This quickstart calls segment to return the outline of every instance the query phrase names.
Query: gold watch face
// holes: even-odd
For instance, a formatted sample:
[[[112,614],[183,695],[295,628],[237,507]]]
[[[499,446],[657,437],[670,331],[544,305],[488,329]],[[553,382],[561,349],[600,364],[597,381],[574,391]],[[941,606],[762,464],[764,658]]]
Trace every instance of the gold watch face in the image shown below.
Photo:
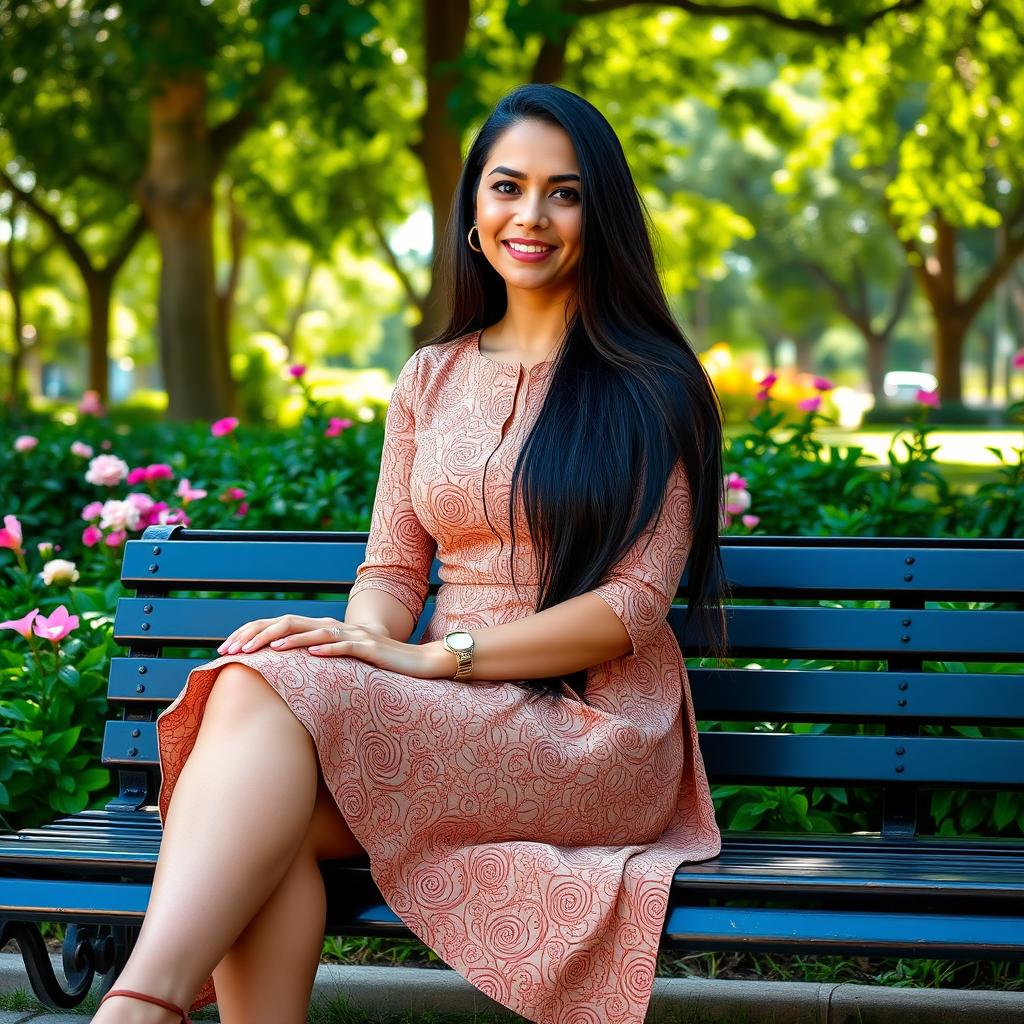
[[[452,649],[460,651],[468,651],[473,645],[473,639],[470,633],[463,631],[456,631],[448,634],[447,639],[448,644]]]

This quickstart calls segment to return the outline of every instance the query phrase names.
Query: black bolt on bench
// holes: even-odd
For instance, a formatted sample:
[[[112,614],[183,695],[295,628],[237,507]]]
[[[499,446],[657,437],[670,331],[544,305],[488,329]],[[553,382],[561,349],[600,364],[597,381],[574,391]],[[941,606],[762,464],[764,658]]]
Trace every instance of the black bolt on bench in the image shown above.
[[[677,870],[663,934],[663,949],[803,952],[1024,961],[1024,819],[1009,836],[996,835],[988,812],[971,838],[922,834],[919,824],[933,792],[975,791],[974,799],[1024,790],[1024,540],[724,536],[722,553],[734,593],[729,612],[731,654],[755,666],[689,669],[696,714],[710,727],[701,732],[701,746],[717,800],[735,794],[731,786],[804,787],[814,796],[829,795],[852,823],[843,831],[724,831],[721,855]],[[136,594],[119,600],[114,635],[129,653],[112,661],[108,698],[124,715],[106,723],[101,763],[118,770],[119,794],[101,810],[89,810],[0,838],[0,946],[15,938],[23,954],[33,989],[43,1004],[63,1010],[80,1004],[98,972],[106,993],[127,960],[145,912],[161,834],[156,804],[159,774],[154,718],[182,689],[189,669],[216,656],[215,646],[241,623],[287,611],[343,619],[346,591],[363,557],[366,534],[191,530],[152,526],[126,545],[121,581]],[[327,934],[411,937],[375,888],[366,856],[321,864],[328,892]],[[66,983],[55,978],[38,926],[40,921],[68,922],[63,958]],[[669,616],[687,658],[700,655],[700,637],[682,629],[684,608],[676,604]],[[211,649],[203,658],[173,658],[166,652],[182,648]],[[192,592],[255,593],[255,597],[173,596]],[[433,608],[429,601],[412,639],[420,638]],[[785,668],[757,667],[767,659],[789,659]],[[878,606],[851,608],[840,603],[867,599]],[[439,584],[434,563],[430,591]],[[677,597],[685,599],[685,573]]]

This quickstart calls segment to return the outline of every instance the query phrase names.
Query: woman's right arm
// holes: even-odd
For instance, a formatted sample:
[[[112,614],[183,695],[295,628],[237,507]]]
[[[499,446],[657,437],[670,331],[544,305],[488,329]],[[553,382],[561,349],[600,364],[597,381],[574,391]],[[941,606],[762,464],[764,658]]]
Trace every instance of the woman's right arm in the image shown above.
[[[420,523],[410,499],[410,475],[416,450],[414,404],[417,388],[418,353],[413,353],[400,372],[387,410],[380,469],[364,560],[357,569],[343,621],[384,632],[391,638],[405,642],[411,635],[423,609],[428,591],[430,570],[436,551],[436,542]]]

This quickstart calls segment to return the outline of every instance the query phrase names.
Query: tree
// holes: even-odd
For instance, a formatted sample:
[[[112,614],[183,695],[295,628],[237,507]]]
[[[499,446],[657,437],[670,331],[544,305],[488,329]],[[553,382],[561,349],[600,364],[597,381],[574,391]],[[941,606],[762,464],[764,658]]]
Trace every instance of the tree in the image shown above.
[[[804,142],[791,152],[786,166],[793,179],[843,157],[837,142],[844,135],[855,144],[848,165],[861,172],[865,181],[884,176],[883,217],[893,230],[932,314],[938,387],[948,402],[962,399],[962,357],[966,334],[995,289],[1024,251],[1024,125],[1018,113],[1024,101],[1024,80],[1018,71],[1024,61],[1024,38],[1018,30],[1024,15],[1022,0],[998,4],[981,0],[953,0],[940,6],[925,7],[877,22],[864,39],[850,39],[842,49],[816,53],[813,64],[829,102],[825,113],[810,125]],[[980,263],[969,254],[963,238],[968,231],[990,233],[989,259]],[[1006,241],[997,252],[993,233],[1002,225]]]

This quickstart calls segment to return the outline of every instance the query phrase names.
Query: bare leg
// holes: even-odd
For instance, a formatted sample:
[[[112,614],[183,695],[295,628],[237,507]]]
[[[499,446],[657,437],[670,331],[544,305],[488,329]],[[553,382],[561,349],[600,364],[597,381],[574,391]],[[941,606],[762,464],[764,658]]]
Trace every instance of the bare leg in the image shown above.
[[[307,1018],[312,988],[322,949],[326,912],[326,896],[319,864],[321,860],[351,857],[364,852],[351,832],[320,775],[313,817],[302,846],[281,882],[213,972],[221,1024],[304,1024]]]
[[[317,761],[313,738],[259,672],[237,663],[223,667],[212,689],[194,748],[183,767],[169,807],[149,904],[136,946],[114,987],[136,990],[164,998],[186,1009],[203,983],[279,883],[294,860],[309,827],[317,791]],[[174,1013],[155,1005],[122,996],[106,1001],[93,1018],[95,1024],[170,1024]]]

